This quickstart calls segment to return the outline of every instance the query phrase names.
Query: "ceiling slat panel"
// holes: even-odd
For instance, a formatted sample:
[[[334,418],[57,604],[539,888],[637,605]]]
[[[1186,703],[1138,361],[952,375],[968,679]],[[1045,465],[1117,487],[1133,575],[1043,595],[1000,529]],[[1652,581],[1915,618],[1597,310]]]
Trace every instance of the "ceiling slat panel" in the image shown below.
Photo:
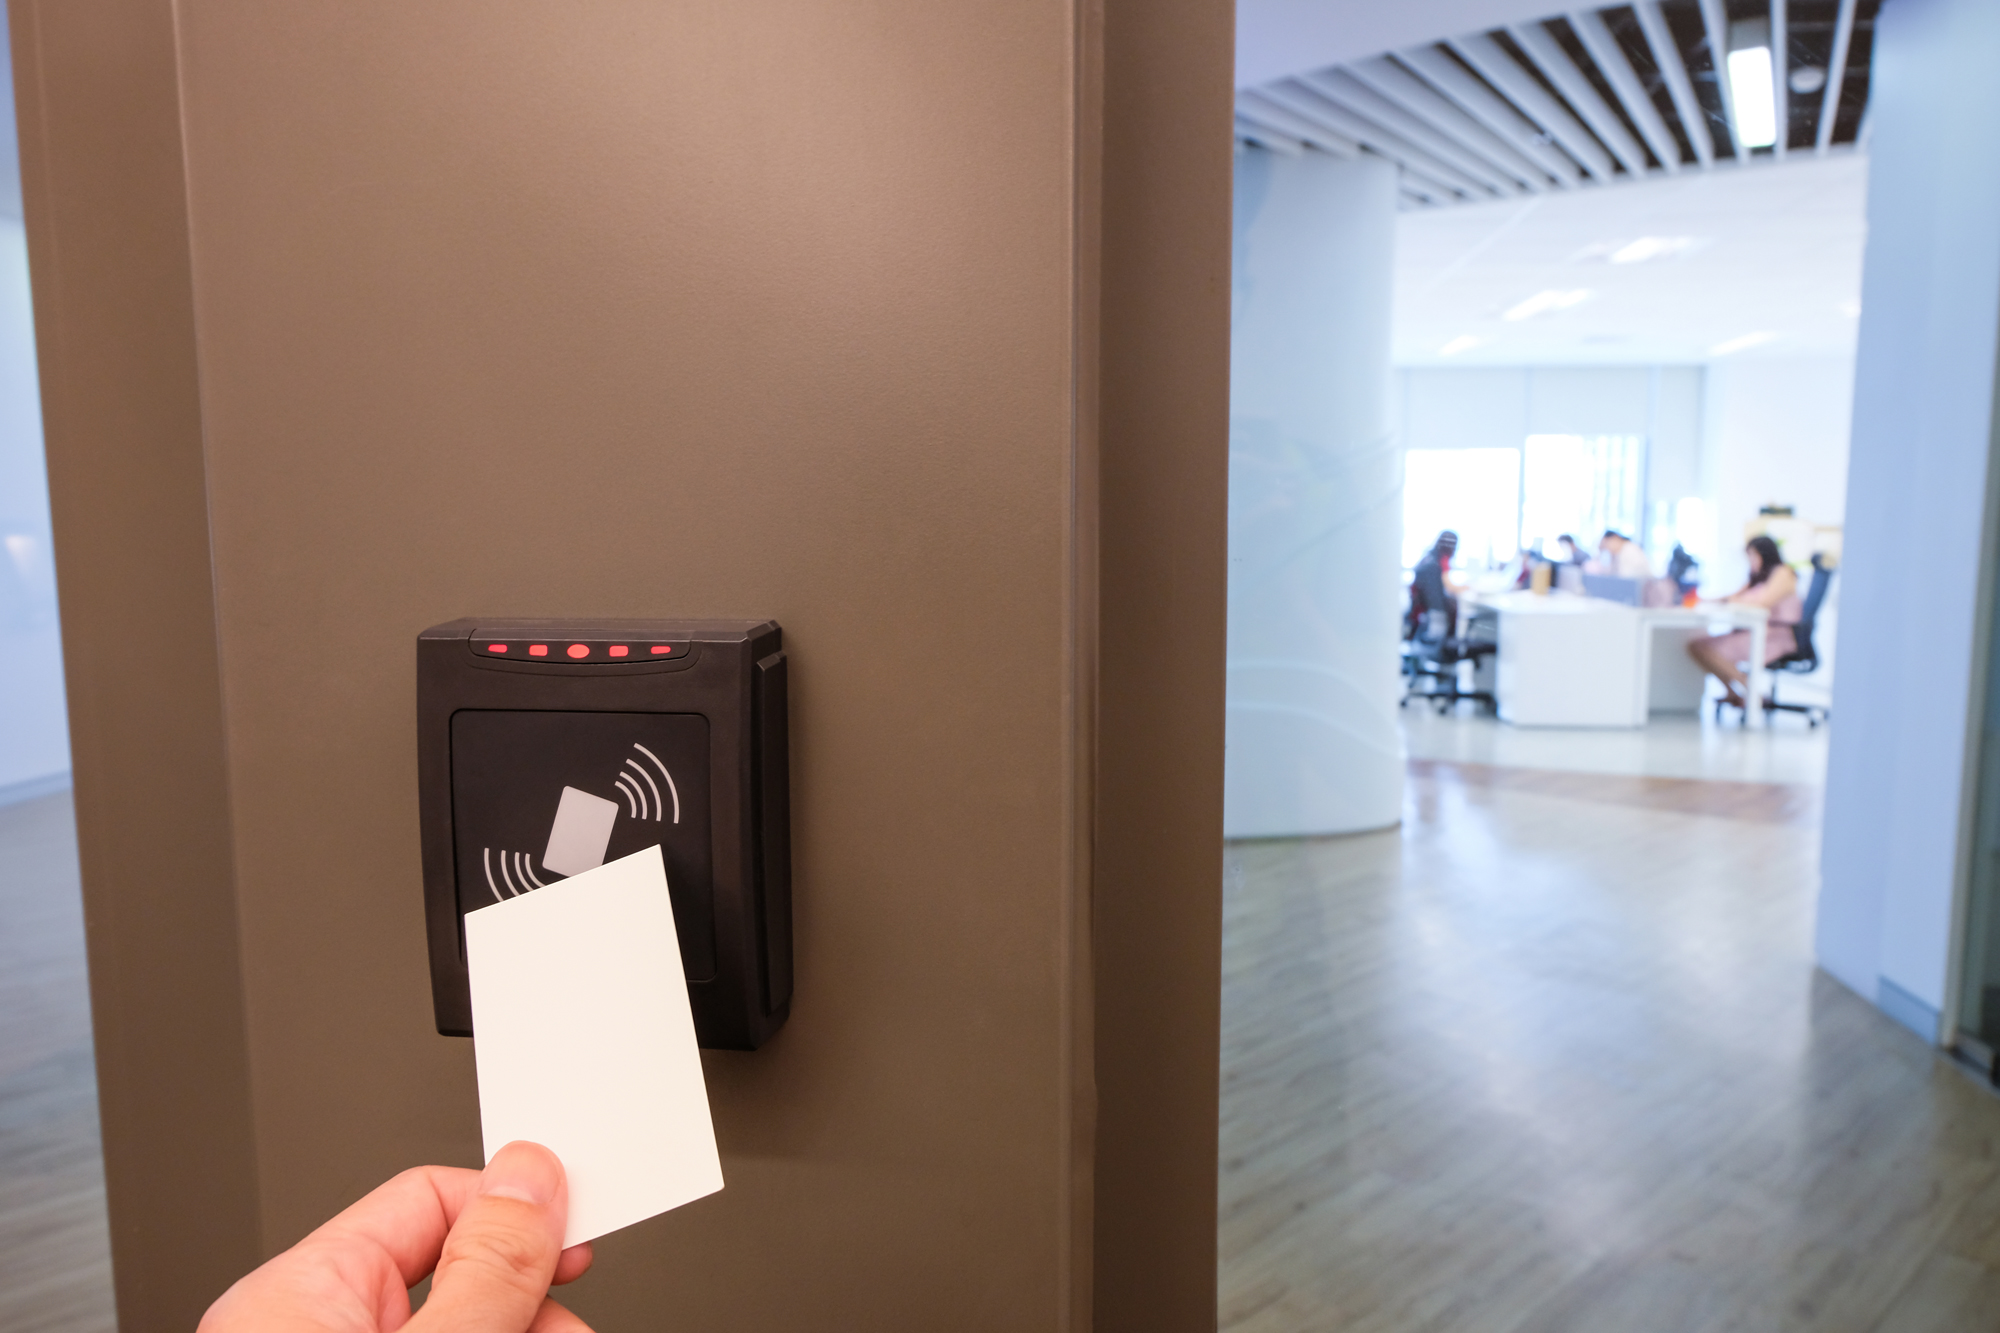
[[[1239,111],[1235,117],[1235,132],[1237,137],[1290,156],[1298,156],[1304,153],[1305,145],[1297,139],[1245,118]]]
[[[1680,149],[1674,135],[1662,118],[1624,52],[1597,12],[1583,11],[1569,14],[1570,25],[1613,90],[1657,159],[1669,174],[1677,173],[1681,165]]]
[[[1727,44],[1727,19],[1722,0],[1699,0],[1699,7],[1724,111],[1728,148],[1740,161],[1745,154],[1738,131],[1732,88],[1726,72]]]
[[[1346,72],[1379,95],[1387,98],[1496,169],[1533,191],[1540,192],[1550,187],[1551,173],[1490,130],[1415,75],[1383,56],[1346,66]]]
[[[1508,33],[1632,176],[1641,178],[1647,172],[1645,149],[1635,140],[1544,25],[1537,23],[1511,26]]]
[[[1290,137],[1312,145],[1335,156],[1350,159],[1359,155],[1360,147],[1355,141],[1301,116],[1255,91],[1245,91],[1237,100],[1236,113],[1238,117],[1279,131]]]
[[[1300,80],[1329,101],[1386,128],[1441,161],[1446,162],[1496,195],[1519,194],[1522,187],[1510,174],[1465,149],[1427,123],[1370,88],[1342,68],[1303,76]]]
[[[1612,158],[1581,123],[1508,55],[1489,35],[1481,34],[1454,40],[1451,45],[1470,66],[1535,121],[1596,178],[1608,182],[1616,175]]]
[[[1823,97],[1816,141],[1816,152],[1823,156],[1831,145],[1850,50],[1858,0],[1840,0],[1832,53],[1828,69],[1828,78]]]
[[[1284,107],[1358,143],[1380,155],[1405,164],[1471,198],[1481,199],[1494,197],[1481,184],[1391,132],[1333,104],[1300,83],[1287,80],[1259,90],[1265,96]]]
[[[1789,89],[1790,55],[1789,29],[1786,0],[1770,0],[1771,49],[1777,134],[1773,149],[1774,156],[1782,160],[1787,154],[1790,135],[1790,94]]]
[[[1671,10],[1665,0],[1626,0],[1618,4],[1386,53],[1238,90],[1237,138],[1287,152],[1321,151],[1347,158],[1369,153],[1399,164],[1401,207],[1424,208],[1489,201],[1679,173],[1712,171],[1726,161],[1733,167],[1763,167],[1783,158],[1789,145],[1790,0],[1767,0],[1770,27],[1781,140],[1769,154],[1742,148],[1726,63],[1728,14],[1724,0],[1675,0],[1699,8],[1700,36],[1691,38],[1687,10]],[[1835,11],[1827,82],[1809,95],[1819,102],[1807,154],[1864,151],[1872,118],[1863,69],[1848,80],[1847,64],[1858,42],[1864,53],[1877,0],[1837,0],[1806,15],[1813,24]],[[1844,95],[1850,120],[1858,103],[1861,117],[1853,144],[1834,143]],[[1821,39],[1814,37],[1802,59],[1819,60]],[[1624,27],[1628,8],[1640,31]]]
[[[1635,0],[1633,8],[1656,64],[1662,72],[1679,119],[1701,167],[1710,169],[1714,163],[1714,147],[1709,120],[1696,95],[1685,59],[1659,8],[1658,0]]]
[[[1548,134],[1503,98],[1437,47],[1424,47],[1398,52],[1398,59],[1443,95],[1562,184],[1576,186],[1582,174],[1572,159],[1551,143]]]
[[[1237,110],[1239,121],[1247,116],[1252,121],[1283,121],[1303,127],[1300,134],[1286,136],[1314,146],[1326,147],[1336,156],[1350,158],[1360,156],[1364,145],[1337,130],[1328,122],[1341,119],[1321,98],[1281,85],[1240,92]],[[1371,146],[1370,151],[1400,163],[1404,185],[1440,203],[1455,203],[1474,189],[1469,181],[1438,179],[1449,169],[1432,167],[1428,160],[1402,159]]]

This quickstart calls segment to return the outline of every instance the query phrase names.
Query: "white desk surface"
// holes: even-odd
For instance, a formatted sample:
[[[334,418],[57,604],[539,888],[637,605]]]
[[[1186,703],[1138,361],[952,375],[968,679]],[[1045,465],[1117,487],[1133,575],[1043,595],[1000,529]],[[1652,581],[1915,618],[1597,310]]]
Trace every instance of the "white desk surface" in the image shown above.
[[[1702,602],[1693,607],[1678,606],[1643,608],[1603,599],[1554,590],[1542,595],[1523,589],[1494,594],[1466,593],[1463,599],[1468,606],[1489,608],[1505,614],[1536,615],[1638,615],[1660,624],[1689,624],[1728,623],[1742,627],[1769,621],[1767,608],[1722,602]]]
[[[1523,589],[1496,594],[1469,594],[1465,600],[1472,606],[1489,608],[1504,614],[1547,616],[1633,614],[1636,608],[1617,602],[1557,591],[1540,595]]]

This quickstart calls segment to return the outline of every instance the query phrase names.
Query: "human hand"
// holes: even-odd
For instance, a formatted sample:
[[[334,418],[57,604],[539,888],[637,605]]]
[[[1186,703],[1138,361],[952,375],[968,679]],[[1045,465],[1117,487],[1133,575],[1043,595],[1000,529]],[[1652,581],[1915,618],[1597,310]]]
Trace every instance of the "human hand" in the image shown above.
[[[557,1156],[538,1144],[514,1141],[497,1153],[484,1171],[431,1166],[404,1171],[232,1286],[205,1314],[197,1333],[438,1333],[472,1329],[482,1333],[590,1333],[582,1321],[548,1297],[548,1288],[580,1278],[593,1261],[590,1244],[561,1249],[567,1206],[566,1179]],[[431,1293],[421,1310],[412,1318],[407,1289],[434,1271]]]

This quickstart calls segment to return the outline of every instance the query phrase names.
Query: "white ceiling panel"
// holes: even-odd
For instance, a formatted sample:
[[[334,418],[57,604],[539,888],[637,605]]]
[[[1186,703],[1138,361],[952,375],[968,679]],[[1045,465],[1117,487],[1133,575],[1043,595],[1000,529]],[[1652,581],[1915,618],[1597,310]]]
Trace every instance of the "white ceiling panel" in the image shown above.
[[[1706,172],[1459,207],[1418,209],[1399,215],[1397,237],[1394,356],[1398,365],[1650,364],[1700,362],[1722,356],[1851,355],[1858,318],[1865,223],[1866,159],[1849,153],[1825,157],[1793,156],[1782,165]],[[1506,315],[1546,292],[1564,294],[1538,312],[1510,320]]]

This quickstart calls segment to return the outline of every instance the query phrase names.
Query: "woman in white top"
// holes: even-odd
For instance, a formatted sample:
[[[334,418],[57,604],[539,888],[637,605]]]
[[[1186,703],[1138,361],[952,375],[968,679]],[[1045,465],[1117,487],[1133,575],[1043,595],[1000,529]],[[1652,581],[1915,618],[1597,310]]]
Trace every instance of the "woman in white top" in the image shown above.
[[[1761,606],[1771,611],[1766,633],[1765,666],[1795,651],[1796,643],[1793,629],[1804,613],[1795,572],[1784,563],[1775,540],[1759,534],[1746,545],[1752,575],[1744,588],[1722,600],[1733,604]],[[1724,683],[1727,702],[1739,708],[1746,706],[1743,691],[1748,680],[1741,667],[1750,652],[1751,630],[1739,629],[1728,633],[1691,640],[1687,647],[1694,660]]]

